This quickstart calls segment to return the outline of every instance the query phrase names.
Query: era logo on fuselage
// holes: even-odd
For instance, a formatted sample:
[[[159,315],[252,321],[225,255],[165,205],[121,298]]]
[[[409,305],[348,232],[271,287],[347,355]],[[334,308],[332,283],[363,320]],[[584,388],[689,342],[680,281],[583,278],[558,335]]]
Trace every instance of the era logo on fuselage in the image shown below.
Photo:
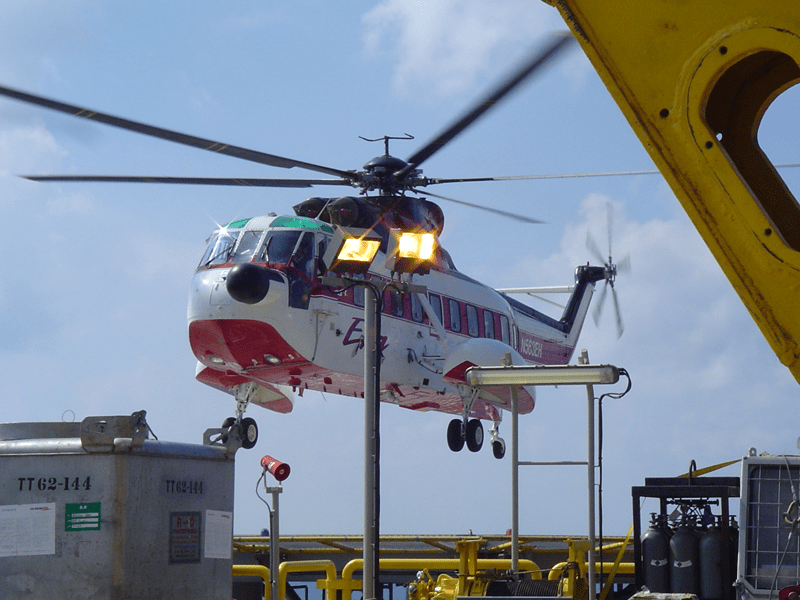
[[[342,344],[346,346],[355,344],[359,345],[357,349],[362,349],[364,346],[364,334],[361,325],[365,319],[361,318],[353,318],[353,321],[343,339]],[[388,347],[388,336],[381,336],[380,341],[380,350],[383,351]]]

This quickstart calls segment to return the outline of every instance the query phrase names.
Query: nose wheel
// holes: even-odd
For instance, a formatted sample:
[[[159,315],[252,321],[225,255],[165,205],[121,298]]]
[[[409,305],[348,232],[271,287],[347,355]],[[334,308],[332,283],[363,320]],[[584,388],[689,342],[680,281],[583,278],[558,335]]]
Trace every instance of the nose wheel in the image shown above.
[[[254,419],[247,417],[242,417],[245,411],[256,386],[251,382],[244,384],[240,384],[231,388],[231,392],[234,396],[236,400],[236,416],[226,418],[221,427],[222,433],[221,440],[223,444],[227,443],[229,439],[236,439],[237,436],[242,448],[247,449],[251,449],[256,445],[258,437],[258,426]]]
[[[458,452],[462,450],[465,444],[471,452],[476,452],[480,450],[483,444],[484,436],[483,426],[479,419],[470,419],[466,421],[459,419],[452,419],[448,426],[447,433],[447,443],[451,451]]]
[[[226,443],[235,436],[238,436],[242,448],[247,449],[251,449],[256,445],[258,438],[258,427],[256,421],[249,417],[244,418],[228,417],[223,422],[221,428],[223,432],[221,439],[222,443]]]

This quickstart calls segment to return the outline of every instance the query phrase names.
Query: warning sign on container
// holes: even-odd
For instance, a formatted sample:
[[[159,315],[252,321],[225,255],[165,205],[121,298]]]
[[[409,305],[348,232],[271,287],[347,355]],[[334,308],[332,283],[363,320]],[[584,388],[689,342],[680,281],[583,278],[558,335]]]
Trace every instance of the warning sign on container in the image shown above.
[[[200,562],[201,558],[201,512],[172,512],[170,516],[170,550],[169,563],[187,563]]]
[[[213,558],[230,560],[232,552],[233,513],[228,511],[206,510],[205,541],[204,549],[206,558]]]
[[[65,506],[65,532],[98,530],[101,530],[101,503],[67,503]]]
[[[42,503],[40,504],[12,505],[0,505],[0,557],[44,555],[55,554],[55,520],[56,506],[52,503]]]

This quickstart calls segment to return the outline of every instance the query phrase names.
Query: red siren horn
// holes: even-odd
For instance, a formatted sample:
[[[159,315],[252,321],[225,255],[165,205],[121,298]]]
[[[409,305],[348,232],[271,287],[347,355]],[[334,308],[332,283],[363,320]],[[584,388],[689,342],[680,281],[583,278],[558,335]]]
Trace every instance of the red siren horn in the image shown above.
[[[289,464],[281,462],[274,458],[268,455],[267,455],[262,458],[260,462],[263,468],[274,476],[275,479],[279,482],[284,481],[290,475],[291,469]]]

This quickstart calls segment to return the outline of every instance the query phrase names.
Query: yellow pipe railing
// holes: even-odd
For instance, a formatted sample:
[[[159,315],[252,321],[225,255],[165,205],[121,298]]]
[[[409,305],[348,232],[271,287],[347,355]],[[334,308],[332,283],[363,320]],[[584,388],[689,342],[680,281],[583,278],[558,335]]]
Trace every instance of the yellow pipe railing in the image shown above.
[[[232,568],[232,574],[234,577],[253,576],[260,577],[264,583],[265,593],[265,600],[271,600],[270,576],[270,572],[268,567],[261,565],[244,565],[234,564]]]
[[[288,561],[280,563],[278,581],[279,600],[285,600],[286,581],[289,573],[320,571],[324,571],[327,579],[317,580],[317,587],[321,589],[326,589],[326,598],[336,598],[335,591],[337,587],[337,574],[335,566],[333,562],[329,560],[314,560],[310,561]],[[329,593],[333,591],[333,596]]]
[[[460,558],[448,559],[393,558],[395,559],[379,559],[379,569],[394,570],[457,570],[464,564]],[[342,571],[342,582],[340,588],[342,592],[342,600],[349,600],[352,591],[361,589],[361,582],[353,581],[353,572],[363,569],[363,559],[353,559],[346,564]],[[511,559],[477,559],[475,567],[480,570],[497,569],[511,569]],[[533,561],[525,559],[519,559],[519,571],[530,572],[532,579],[542,579],[541,569]]]
[[[563,569],[569,565],[569,562],[565,561],[553,566],[549,572],[548,576],[548,580],[558,580]],[[614,562],[595,562],[595,572],[597,573],[601,572],[607,574],[611,571],[615,564]],[[624,574],[635,574],[635,564],[631,562],[632,563],[620,563],[616,571],[617,573]]]

